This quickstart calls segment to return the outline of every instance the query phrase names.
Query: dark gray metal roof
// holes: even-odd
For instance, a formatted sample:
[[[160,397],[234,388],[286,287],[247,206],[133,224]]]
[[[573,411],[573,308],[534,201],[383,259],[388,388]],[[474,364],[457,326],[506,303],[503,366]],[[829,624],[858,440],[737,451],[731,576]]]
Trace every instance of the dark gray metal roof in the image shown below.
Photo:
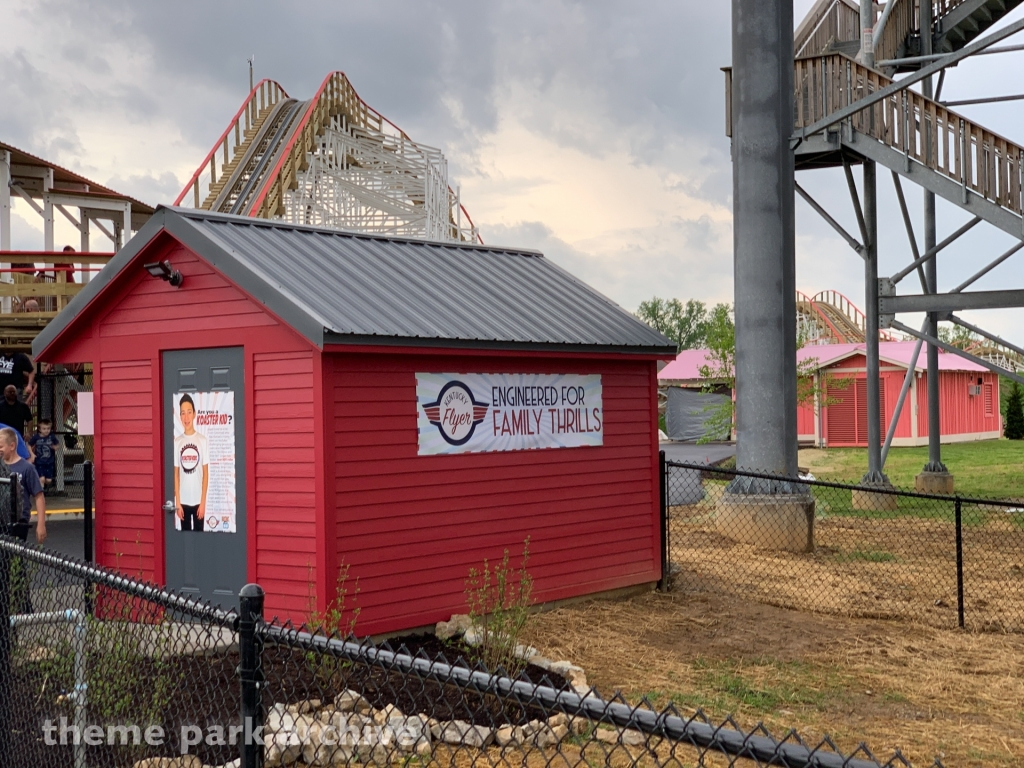
[[[164,229],[210,263],[315,344],[375,344],[578,350],[668,354],[676,352],[672,342],[535,251],[384,237],[289,225],[279,222],[176,208],[161,208],[145,227],[39,336],[32,348],[36,354],[45,349],[148,242]]]

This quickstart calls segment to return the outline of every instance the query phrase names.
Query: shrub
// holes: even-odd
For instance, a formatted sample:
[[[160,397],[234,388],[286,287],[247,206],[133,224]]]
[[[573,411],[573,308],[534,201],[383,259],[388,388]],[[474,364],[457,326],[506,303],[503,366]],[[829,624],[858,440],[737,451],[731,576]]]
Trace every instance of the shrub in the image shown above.
[[[313,590],[312,565],[309,566],[310,574],[309,580],[310,590],[307,623],[314,632],[318,631],[327,634],[336,634],[346,637],[354,636],[360,608],[354,604],[359,591],[357,579],[350,597],[348,583],[350,565],[342,562],[339,566],[335,584],[335,593],[323,612],[316,610],[316,599]],[[306,663],[322,687],[344,687],[343,681],[346,669],[351,666],[351,662],[328,654],[320,654],[310,651],[305,654]],[[351,596],[351,608],[347,605]]]
[[[310,589],[307,622],[310,627],[321,630],[326,633],[337,633],[345,637],[354,635],[360,608],[354,605],[350,609],[346,606],[349,599],[348,583],[350,566],[343,561],[339,566],[335,584],[335,593],[323,612],[317,611],[315,595],[313,591],[312,566],[310,565]],[[359,592],[357,579],[350,601],[354,604]]]
[[[511,568],[509,561],[509,550],[505,549],[501,563],[491,569],[488,560],[484,560],[482,569],[470,568],[465,591],[472,627],[480,640],[479,655],[489,670],[493,672],[501,668],[511,677],[516,678],[526,667],[526,660],[517,655],[516,650],[528,622],[532,596],[533,581],[527,570],[529,555],[529,536],[525,541],[520,569]]]
[[[1004,434],[1007,439],[1018,440],[1024,439],[1024,392],[1015,380],[1012,385],[1006,406],[1006,415],[1004,427]]]

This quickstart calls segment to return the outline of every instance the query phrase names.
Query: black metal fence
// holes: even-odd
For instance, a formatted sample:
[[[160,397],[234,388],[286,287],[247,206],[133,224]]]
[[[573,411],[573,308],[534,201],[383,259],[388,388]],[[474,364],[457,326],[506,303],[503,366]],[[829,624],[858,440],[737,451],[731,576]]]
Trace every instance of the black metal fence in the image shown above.
[[[911,620],[939,627],[960,627],[979,631],[1024,632],[1024,503],[923,494],[888,487],[862,486],[805,479],[793,480],[771,475],[674,462],[662,462],[666,573],[674,589],[724,594],[786,608],[852,616]]]
[[[473,649],[454,642],[431,653],[346,639],[262,618],[263,590],[252,584],[242,590],[238,612],[226,612],[86,563],[63,558],[0,535],[0,764],[14,768],[99,768],[109,766],[268,766],[302,766],[444,764],[611,766],[775,765],[861,768],[909,765],[900,755],[880,762],[863,746],[843,755],[828,739],[806,743],[794,732],[774,736],[761,727],[743,731],[731,719],[714,723],[702,714],[684,715],[671,708],[656,712],[644,701],[632,705],[620,696],[604,698],[595,690],[579,690],[551,671],[536,679],[489,672],[473,658]]]

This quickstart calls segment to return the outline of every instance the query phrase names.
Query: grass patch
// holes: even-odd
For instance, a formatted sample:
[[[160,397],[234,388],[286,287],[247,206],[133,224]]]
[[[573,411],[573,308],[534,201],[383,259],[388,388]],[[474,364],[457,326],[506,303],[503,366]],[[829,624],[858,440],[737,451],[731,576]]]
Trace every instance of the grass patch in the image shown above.
[[[812,708],[818,711],[847,696],[847,687],[838,672],[798,661],[784,662],[767,657],[750,661],[716,660],[699,657],[692,662],[694,677],[693,689],[685,692],[656,690],[647,692],[646,697],[657,709],[672,704],[717,714],[731,712],[751,714],[760,717],[780,709]]]
[[[955,477],[957,493],[984,498],[1024,498],[1024,441],[999,440],[942,445],[942,459]],[[800,466],[809,467],[818,479],[855,483],[863,477],[867,467],[867,449],[855,448],[801,449],[799,460]],[[914,447],[895,447],[889,452],[885,471],[894,485],[908,489],[914,489],[914,479],[928,460],[928,446]]]
[[[893,510],[865,509],[854,509],[852,505],[852,492],[847,489],[813,486],[812,492],[816,500],[816,518],[821,519],[832,517],[852,517],[873,520],[889,520],[901,518],[915,518],[925,520],[938,520],[952,523],[955,518],[955,507],[953,501],[926,499],[911,497],[901,497],[898,502],[898,508]],[[962,508],[962,520],[965,527],[986,525],[996,519],[1002,518],[1006,514],[1001,508],[964,504]],[[1024,528],[1024,513],[1014,522]]]

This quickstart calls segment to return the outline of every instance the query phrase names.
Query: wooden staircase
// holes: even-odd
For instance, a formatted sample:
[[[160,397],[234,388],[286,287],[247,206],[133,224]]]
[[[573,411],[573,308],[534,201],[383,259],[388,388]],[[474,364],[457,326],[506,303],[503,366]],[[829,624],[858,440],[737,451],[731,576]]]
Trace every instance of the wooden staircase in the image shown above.
[[[1022,0],[941,0],[934,5],[941,7],[942,13],[936,13],[938,23],[933,48],[936,53],[948,53],[961,49],[995,24],[1021,4]]]
[[[853,0],[818,0],[796,30],[794,48],[795,58],[841,52],[854,58],[860,49],[860,6]],[[961,49],[997,23],[1024,0],[932,0],[932,10],[935,26],[933,52],[946,53]],[[919,20],[920,0],[897,0],[880,39],[875,40],[875,58],[879,61],[891,60],[920,55]],[[917,69],[922,65],[918,62],[899,66],[900,70]],[[895,67],[888,67],[890,75]]]
[[[1024,236],[1024,147],[907,88],[870,106],[824,132],[802,138],[795,150],[798,169],[841,166],[845,162],[857,163],[869,158],[1017,238]],[[798,59],[795,63],[795,132],[893,83],[886,75],[863,66],[842,53]],[[731,135],[731,114],[727,112],[727,135]],[[727,70],[727,92],[731,92],[731,72]]]

